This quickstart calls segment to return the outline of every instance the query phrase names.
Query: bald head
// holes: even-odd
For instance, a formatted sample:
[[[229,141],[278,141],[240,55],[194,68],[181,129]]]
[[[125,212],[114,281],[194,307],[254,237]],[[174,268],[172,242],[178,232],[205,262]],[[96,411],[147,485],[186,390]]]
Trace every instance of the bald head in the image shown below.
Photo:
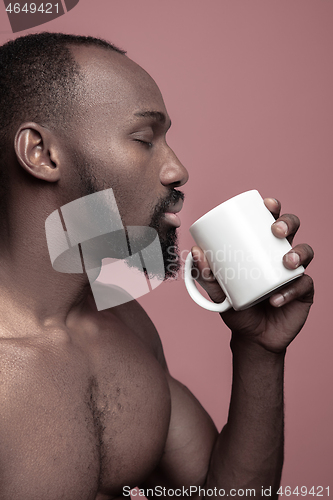
[[[141,67],[130,59],[117,52],[107,51],[95,46],[72,46],[71,51],[80,70],[80,77],[79,92],[76,101],[76,118],[78,117],[77,113],[82,113],[87,126],[93,114],[112,114],[114,120],[123,122],[129,118],[135,107],[137,112],[148,109],[158,109],[162,108],[162,112],[166,110],[159,88],[149,74]]]
[[[70,47],[77,46],[85,47],[94,46],[105,51],[114,52],[124,58],[125,52],[111,44],[101,39],[57,33],[40,33],[18,38],[0,47],[0,155],[7,150],[19,124],[25,121],[35,121],[43,125],[63,125],[68,119],[72,109],[72,105],[79,90],[81,78],[80,69],[71,52]],[[0,161],[4,159],[0,157]]]

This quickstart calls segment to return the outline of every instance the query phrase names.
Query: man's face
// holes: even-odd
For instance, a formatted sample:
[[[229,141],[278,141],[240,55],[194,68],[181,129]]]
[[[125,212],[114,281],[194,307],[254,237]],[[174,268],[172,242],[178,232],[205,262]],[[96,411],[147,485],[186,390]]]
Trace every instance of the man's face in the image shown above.
[[[183,196],[176,188],[181,186],[188,180],[188,174],[166,142],[166,133],[171,124],[160,91],[149,75],[132,61],[122,55],[97,48],[75,48],[74,55],[81,67],[85,78],[84,87],[85,97],[80,99],[77,116],[69,142],[68,148],[80,179],[73,180],[73,185],[79,186],[80,192],[76,197],[112,187],[124,226],[151,226],[157,230],[161,240],[167,276],[172,276],[177,270],[174,248],[176,244],[176,230],[180,223],[176,213],[181,209]]]

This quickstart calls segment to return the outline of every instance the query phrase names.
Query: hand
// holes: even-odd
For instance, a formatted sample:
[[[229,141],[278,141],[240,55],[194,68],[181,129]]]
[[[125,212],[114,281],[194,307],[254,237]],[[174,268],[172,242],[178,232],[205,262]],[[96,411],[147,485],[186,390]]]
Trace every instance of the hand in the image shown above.
[[[221,315],[222,319],[237,337],[242,340],[254,342],[273,352],[282,352],[297,335],[305,322],[313,300],[314,289],[312,280],[308,275],[304,275],[289,284],[268,299],[244,311],[236,311],[231,309]],[[272,227],[273,234],[280,239],[286,237],[291,245],[300,224],[299,220],[295,215],[287,214],[280,216],[281,204],[273,198],[265,198],[264,203],[276,219]],[[194,264],[199,271],[198,281],[214,302],[222,302],[225,296],[211,270],[202,250],[197,246],[192,249]],[[289,269],[294,269],[301,265],[307,267],[314,255],[312,248],[306,244],[298,244],[283,257],[284,266]]]

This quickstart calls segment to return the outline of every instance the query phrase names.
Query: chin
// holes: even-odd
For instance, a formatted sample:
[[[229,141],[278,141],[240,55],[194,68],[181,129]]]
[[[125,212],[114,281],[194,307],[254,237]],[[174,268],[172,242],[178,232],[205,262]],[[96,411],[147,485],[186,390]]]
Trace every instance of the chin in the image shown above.
[[[179,254],[178,243],[178,237],[176,229],[172,228],[167,231],[165,237],[160,236],[160,240],[163,258],[164,263],[165,275],[164,280],[178,279],[178,275],[181,265]]]

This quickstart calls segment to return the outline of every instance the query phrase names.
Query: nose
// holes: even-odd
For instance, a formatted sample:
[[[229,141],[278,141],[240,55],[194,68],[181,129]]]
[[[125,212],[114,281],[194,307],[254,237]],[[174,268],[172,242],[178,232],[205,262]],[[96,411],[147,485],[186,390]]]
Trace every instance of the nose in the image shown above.
[[[182,164],[177,157],[171,148],[167,145],[167,151],[164,163],[161,169],[160,174],[160,179],[161,183],[165,186],[172,187],[179,187],[183,185],[188,181],[189,175],[187,170]]]

